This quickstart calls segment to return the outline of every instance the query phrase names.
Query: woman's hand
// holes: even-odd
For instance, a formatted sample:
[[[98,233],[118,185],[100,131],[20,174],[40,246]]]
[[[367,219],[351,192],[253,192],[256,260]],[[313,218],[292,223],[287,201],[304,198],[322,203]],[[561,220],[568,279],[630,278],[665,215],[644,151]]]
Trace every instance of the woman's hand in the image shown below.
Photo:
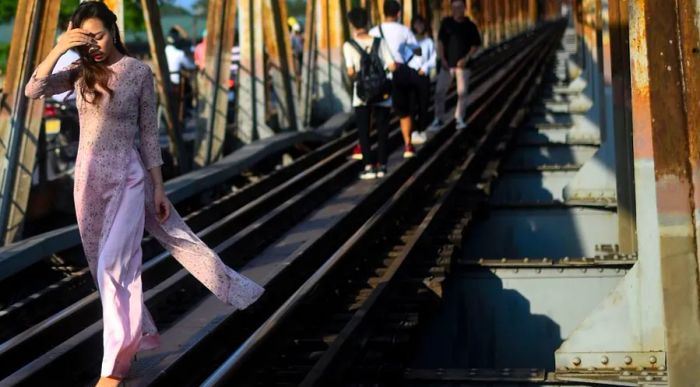
[[[156,213],[156,217],[159,223],[162,224],[167,220],[170,215],[171,204],[169,200],[166,195],[162,186],[156,186],[154,192],[154,198]]]
[[[73,28],[71,23],[69,23],[68,29],[61,37],[56,45],[55,49],[57,50],[62,54],[74,47],[85,45],[92,47],[98,47],[97,42],[93,36],[85,30],[78,28]]]

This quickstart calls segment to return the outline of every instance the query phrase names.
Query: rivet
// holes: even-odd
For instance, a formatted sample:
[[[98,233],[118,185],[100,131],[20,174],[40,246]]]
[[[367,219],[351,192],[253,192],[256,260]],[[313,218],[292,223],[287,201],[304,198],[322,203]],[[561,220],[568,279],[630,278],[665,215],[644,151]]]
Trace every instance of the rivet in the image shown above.
[[[663,376],[662,379],[662,381],[668,381],[668,377],[667,376]]]
[[[607,365],[609,361],[609,358],[605,355],[601,357],[601,363],[605,365]]]
[[[640,366],[639,365],[636,369],[638,370],[636,371],[643,371],[644,369],[644,367]]]
[[[594,371],[597,369],[594,367],[588,367],[587,370],[590,371]]]
[[[542,271],[542,269],[541,268],[537,268],[536,271],[537,273],[541,273]]]
[[[632,363],[632,358],[629,356],[625,356],[624,359],[624,363],[628,365]]]
[[[561,371],[564,372],[564,371],[568,371],[569,369],[569,368],[565,366],[562,366],[558,368],[560,372]]]
[[[648,374],[648,372],[644,371],[642,373],[641,371],[641,376],[647,376]]]
[[[597,270],[601,273],[605,272],[604,271],[604,268],[600,268]]]
[[[620,367],[616,367],[615,366],[614,371],[620,371],[623,369]]]
[[[649,357],[649,361],[651,364],[655,364],[657,362],[657,358],[653,355]]]
[[[525,263],[529,262],[529,257],[528,259],[527,257],[523,259],[524,264]]]
[[[631,374],[632,373],[628,371],[624,371],[622,375],[625,376],[630,376]]]
[[[565,262],[567,262],[571,259],[568,257],[564,257],[563,260]]]
[[[582,270],[583,273],[586,273],[587,271],[586,267],[585,269],[584,267]]]
[[[507,261],[507,258],[503,257],[505,258],[501,258],[501,262],[504,263],[508,262]]]
[[[562,268],[560,268],[558,269],[559,273],[563,273],[564,269]]]
[[[547,263],[548,261],[548,259],[547,258],[543,258],[542,261],[543,263]]]
[[[514,273],[518,273],[519,271],[519,269],[518,268],[514,268],[513,271]]]
[[[646,381],[653,381],[654,378],[652,376],[648,376],[644,379],[646,379]]]
[[[665,371],[666,369],[666,367],[664,366],[660,366],[657,368],[661,371]]]
[[[532,377],[537,377],[538,375],[538,373],[536,372],[531,372],[530,375]]]
[[[581,364],[581,359],[579,357],[575,357],[572,359],[572,363],[577,366]]]

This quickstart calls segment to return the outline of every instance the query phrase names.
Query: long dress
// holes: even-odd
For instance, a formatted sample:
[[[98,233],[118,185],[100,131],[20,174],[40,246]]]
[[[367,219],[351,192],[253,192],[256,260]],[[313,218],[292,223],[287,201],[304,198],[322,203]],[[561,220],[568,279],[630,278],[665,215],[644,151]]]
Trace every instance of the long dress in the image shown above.
[[[116,62],[108,66],[113,72],[108,83],[114,94],[111,98],[105,91],[100,102],[95,104],[85,101],[80,91],[81,80],[70,81],[72,73],[79,71],[77,62],[52,75],[36,78],[36,70],[25,87],[25,94],[31,98],[42,98],[74,89],[79,114],[80,132],[79,148],[75,168],[74,194],[76,214],[85,256],[100,293],[103,309],[103,336],[104,351],[101,376],[126,377],[134,354],[139,350],[158,347],[159,337],[154,322],[144,304],[141,282],[142,238],[145,227],[176,260],[221,300],[239,309],[245,308],[259,298],[264,289],[249,279],[226,266],[217,255],[195,235],[172,206],[169,218],[162,225],[157,221],[154,199],[154,186],[149,170],[163,164],[160,149],[153,75],[149,67],[137,59],[125,55]]]

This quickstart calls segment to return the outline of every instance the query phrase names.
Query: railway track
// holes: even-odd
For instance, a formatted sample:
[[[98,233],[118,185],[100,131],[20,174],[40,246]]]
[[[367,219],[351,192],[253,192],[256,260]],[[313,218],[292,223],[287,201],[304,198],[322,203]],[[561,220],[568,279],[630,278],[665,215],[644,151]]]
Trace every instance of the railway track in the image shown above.
[[[353,134],[348,134],[234,194],[227,195],[189,215],[188,222],[199,230],[200,237],[220,254],[226,263],[238,269],[255,261],[257,254],[314,211],[328,198],[355,182],[360,163],[346,159],[355,142]],[[87,271],[83,270],[81,274],[43,291],[37,296],[4,311],[0,318],[5,340],[0,346],[0,385],[39,385],[54,380],[62,380],[71,385],[86,385],[92,382],[98,369],[101,340],[99,300]],[[222,355],[241,344],[264,321],[334,252],[369,218],[387,203],[395,203],[395,195],[407,184],[415,184],[417,170],[427,177],[425,161],[434,167],[436,160],[444,162],[459,149],[456,144],[465,145],[466,132],[456,134],[447,126],[420,150],[417,158],[401,164],[320,237],[296,251],[291,264],[267,283],[268,292],[260,302],[246,311],[233,313],[210,329],[208,333],[179,356],[173,357],[160,373],[139,379],[135,383],[170,385],[174,381],[183,381],[177,365],[203,362],[202,373],[191,377],[201,378],[214,369],[210,359],[203,360],[200,355],[212,353],[212,345],[227,337],[227,344],[218,349]],[[207,297],[207,292],[151,240],[145,240],[144,288],[146,301],[161,331],[188,317],[188,312]],[[521,58],[523,44],[536,35],[542,40],[549,26],[538,32],[519,37],[482,55],[474,66],[471,103],[476,107],[470,118],[471,125],[478,127],[485,123],[492,110],[488,107],[508,99],[508,87],[516,78],[507,71],[519,68],[514,74],[524,74],[526,65],[513,66],[515,59]],[[395,122],[389,140],[395,149],[400,144],[400,134]],[[236,335],[223,335],[236,326]],[[529,49],[527,58],[534,57],[534,49]]]
[[[550,34],[543,34],[513,59],[499,87],[494,89],[488,101],[478,107],[469,118],[470,128],[484,128],[476,142],[468,142],[468,132],[455,132],[366,224],[337,252],[220,367],[206,379],[203,385],[278,386],[380,385],[384,383],[395,383],[402,378],[405,368],[406,353],[410,351],[410,336],[419,323],[421,314],[435,304],[441,293],[440,284],[461,241],[461,233],[470,220],[471,213],[484,197],[479,185],[486,169],[495,169],[511,133],[523,120],[525,113],[521,106],[531,99],[535,91],[532,87],[541,76],[544,62],[550,55],[562,31],[561,26],[551,26]]]

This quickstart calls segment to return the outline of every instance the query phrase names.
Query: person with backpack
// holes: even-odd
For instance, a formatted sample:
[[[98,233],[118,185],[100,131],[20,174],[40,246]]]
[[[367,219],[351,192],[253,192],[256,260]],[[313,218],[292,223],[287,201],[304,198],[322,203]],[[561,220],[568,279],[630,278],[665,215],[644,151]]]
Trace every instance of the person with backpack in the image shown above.
[[[435,102],[435,120],[431,126],[432,131],[438,129],[443,125],[442,119],[444,115],[446,95],[451,82],[456,78],[458,98],[457,106],[455,112],[456,129],[461,130],[466,128],[467,95],[470,71],[467,67],[472,57],[481,44],[481,37],[477,27],[465,14],[465,0],[451,0],[451,7],[452,16],[442,20],[438,35],[438,56],[441,62],[440,71],[437,78]]]
[[[392,96],[393,108],[400,120],[400,124],[405,146],[404,151],[404,158],[409,158],[415,156],[415,151],[411,139],[413,124],[412,114],[416,109],[412,107],[412,98],[417,97],[421,82],[419,74],[422,53],[421,52],[416,39],[410,29],[399,22],[401,13],[401,4],[395,0],[385,0],[383,8],[385,22],[371,29],[369,35],[382,38],[386,43],[392,56],[392,60],[396,63],[396,68],[391,74],[393,89]]]
[[[387,71],[392,71],[396,68],[387,46],[381,39],[375,38],[368,34],[367,26],[369,21],[368,14],[364,8],[354,8],[347,13],[351,27],[352,39],[343,44],[343,53],[348,76],[353,82],[353,94],[352,103],[354,108],[362,159],[365,165],[360,175],[361,179],[383,178],[387,172],[388,148],[387,150],[389,118],[391,103],[391,85],[387,77]],[[377,136],[377,154],[372,154],[369,136],[372,117],[376,126]]]

